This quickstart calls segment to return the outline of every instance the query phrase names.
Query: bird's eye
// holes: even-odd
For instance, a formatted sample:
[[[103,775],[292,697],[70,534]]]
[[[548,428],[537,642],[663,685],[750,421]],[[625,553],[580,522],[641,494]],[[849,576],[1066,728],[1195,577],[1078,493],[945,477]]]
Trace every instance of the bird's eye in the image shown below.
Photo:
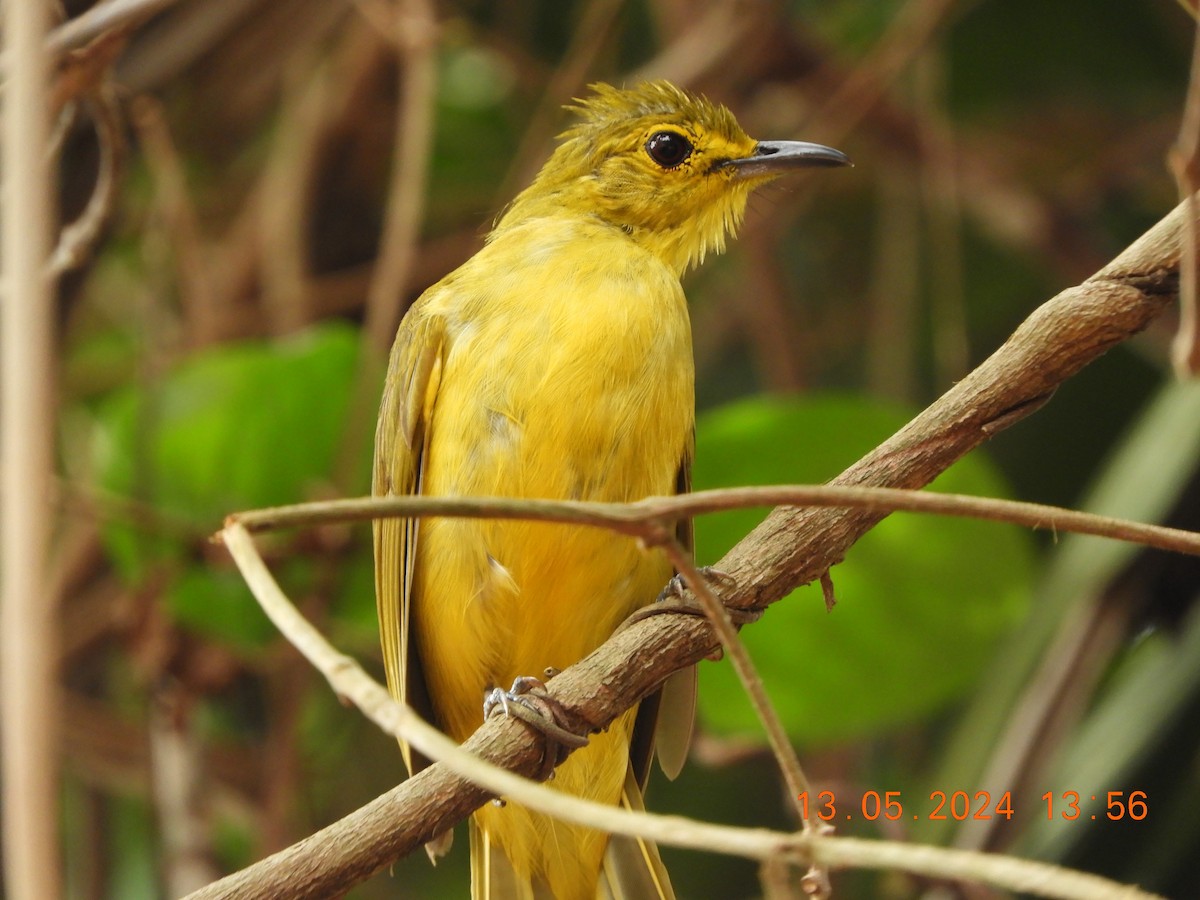
[[[660,131],[653,134],[645,144],[646,151],[653,161],[665,169],[671,169],[683,163],[690,155],[693,149],[692,145],[683,135],[670,131]]]

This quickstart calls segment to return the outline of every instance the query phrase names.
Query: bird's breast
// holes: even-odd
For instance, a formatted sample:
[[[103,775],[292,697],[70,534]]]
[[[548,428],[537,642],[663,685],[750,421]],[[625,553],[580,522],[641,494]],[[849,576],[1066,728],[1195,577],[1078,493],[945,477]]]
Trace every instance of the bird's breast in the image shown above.
[[[439,469],[452,492],[620,501],[671,491],[693,421],[693,367],[689,320],[682,291],[674,275],[650,256],[618,243],[617,248],[591,245],[582,254],[558,232],[541,242],[529,240],[521,260],[508,268],[481,303],[465,304],[459,315],[449,316],[449,345],[432,431],[443,462],[452,463],[454,471]]]

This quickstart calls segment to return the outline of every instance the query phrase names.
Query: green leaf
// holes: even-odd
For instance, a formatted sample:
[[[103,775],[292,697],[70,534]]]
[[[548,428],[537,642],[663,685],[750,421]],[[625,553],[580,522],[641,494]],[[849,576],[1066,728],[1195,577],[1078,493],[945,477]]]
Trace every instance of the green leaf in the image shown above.
[[[123,390],[101,405],[94,454],[100,483],[105,492],[149,506],[158,521],[151,527],[125,519],[109,524],[104,535],[110,550],[126,576],[137,578],[150,561],[180,558],[199,535],[215,531],[229,512],[304,500],[315,485],[328,480],[344,432],[357,359],[358,334],[347,326],[326,326],[277,342],[246,342],[218,347],[190,359],[158,381]]]
[[[819,587],[807,585],[770,609],[762,620],[742,632],[773,700],[795,741],[811,744],[872,734],[929,716],[972,688],[996,643],[1022,618],[1029,606],[1033,542],[1023,530],[1001,524],[902,513],[888,518],[861,540],[831,573],[839,603],[827,614]],[[828,480],[907,422],[906,413],[853,396],[826,396],[801,399],[757,398],[720,408],[698,421],[695,489],[774,483],[820,483]],[[707,726],[726,735],[755,736],[761,732],[731,668],[725,663],[701,666],[700,708]],[[697,523],[697,559],[712,565],[766,515],[761,511],[737,511],[704,518]],[[1003,480],[978,452],[957,464],[934,483],[940,491],[1003,497]]]

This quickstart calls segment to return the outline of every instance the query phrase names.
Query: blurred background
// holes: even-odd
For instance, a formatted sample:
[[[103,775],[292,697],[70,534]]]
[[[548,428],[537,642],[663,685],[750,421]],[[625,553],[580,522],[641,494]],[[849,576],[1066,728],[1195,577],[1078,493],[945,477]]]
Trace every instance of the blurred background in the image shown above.
[[[60,501],[54,557],[61,623],[62,818],[69,896],[83,898],[175,897],[296,841],[390,788],[403,776],[397,747],[336,698],[265,620],[212,534],[232,510],[366,493],[382,356],[406,305],[477,249],[496,214],[531,178],[569,118],[560,108],[593,82],[665,77],[728,105],[755,138],[820,140],[849,153],[857,167],[786,180],[757,193],[731,251],[686,278],[695,331],[699,414],[696,486],[825,481],[879,442],[993,351],[1039,303],[1090,275],[1177,203],[1164,155],[1179,131],[1195,21],[1171,0],[746,0],[444,0],[440,1],[184,0],[82,55],[84,89],[67,90],[60,170],[64,221],[83,212],[98,180],[113,185],[95,253],[62,280],[58,308]],[[1200,895],[1200,568],[1193,559],[983,523],[895,515],[864,539],[832,573],[840,604],[827,615],[818,589],[803,589],[744,632],[817,790],[834,792],[838,833],[1000,850],[1081,867],[1178,897]],[[1052,503],[1198,528],[1200,391],[1173,383],[1166,359],[1173,322],[1165,321],[1082,372],[1045,408],[951,469],[935,488]],[[683,777],[651,784],[651,808],[725,822],[794,829],[789,803],[727,664],[703,663],[700,735]],[[367,528],[331,527],[264,538],[266,557],[294,600],[340,646],[380,676]],[[419,853],[352,891],[351,897],[465,897],[467,839],[461,832],[453,856],[435,871]],[[752,897],[763,890],[752,862],[666,851],[681,897]],[[922,883],[896,874],[836,873],[837,897],[990,897],[982,888]],[[712,563],[762,516],[752,512],[700,520],[697,555]],[[898,822],[870,815],[886,792],[901,792],[906,815]],[[1122,792],[1123,820],[1108,820],[1109,792]],[[992,820],[975,820],[981,791],[990,791]],[[1128,805],[1132,791],[1146,792],[1147,815]],[[1075,791],[1080,818],[1061,818]],[[996,814],[1007,790],[1012,818]]]

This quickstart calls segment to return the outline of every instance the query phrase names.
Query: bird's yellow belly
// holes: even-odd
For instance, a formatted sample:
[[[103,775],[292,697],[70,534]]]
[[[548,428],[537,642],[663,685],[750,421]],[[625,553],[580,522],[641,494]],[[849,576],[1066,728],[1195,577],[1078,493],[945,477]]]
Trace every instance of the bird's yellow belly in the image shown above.
[[[547,667],[563,669],[596,648],[632,610],[651,601],[669,577],[672,569],[661,550],[647,550],[628,537],[599,528],[500,520],[441,519],[423,521],[418,538],[414,614],[419,647],[434,704],[447,731],[461,741],[482,722],[482,696],[489,687],[508,687],[518,675],[541,676]],[[443,386],[433,420],[422,492],[428,495],[486,495],[623,502],[673,492],[690,429],[690,371],[663,380],[650,388],[599,377],[593,385],[574,380],[575,390],[566,395],[553,391],[554,374],[532,387],[526,400],[481,396],[477,388]],[[678,395],[683,412],[673,412],[661,395]]]

